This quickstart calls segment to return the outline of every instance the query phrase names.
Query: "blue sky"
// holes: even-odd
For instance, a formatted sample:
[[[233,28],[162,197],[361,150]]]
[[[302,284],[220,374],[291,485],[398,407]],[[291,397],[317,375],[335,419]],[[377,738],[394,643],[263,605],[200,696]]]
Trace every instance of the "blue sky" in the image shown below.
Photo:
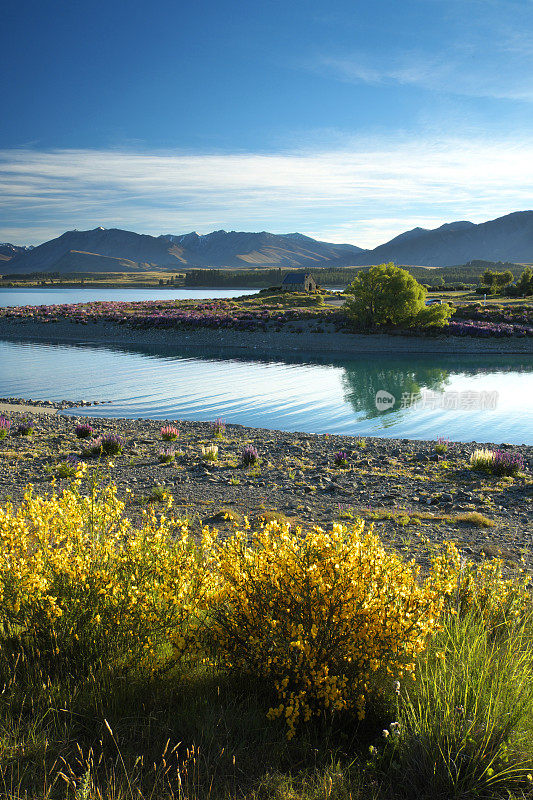
[[[374,246],[415,225],[430,227],[455,219],[483,220],[532,207],[533,130],[533,0],[301,0],[150,2],[144,0],[79,2],[7,0],[0,37],[0,240],[35,244],[71,228],[122,227],[154,234],[219,229],[298,231],[332,241]]]

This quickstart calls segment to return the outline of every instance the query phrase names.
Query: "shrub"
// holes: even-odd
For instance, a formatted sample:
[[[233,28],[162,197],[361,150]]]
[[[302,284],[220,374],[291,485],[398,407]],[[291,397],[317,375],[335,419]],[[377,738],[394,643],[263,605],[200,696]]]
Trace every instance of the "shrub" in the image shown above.
[[[40,659],[49,658],[54,667],[65,666],[83,672],[93,663],[114,656],[132,665],[142,653],[153,654],[159,637],[165,634],[165,641],[172,634],[179,653],[186,649],[191,614],[202,604],[203,584],[202,562],[189,538],[186,523],[171,525],[164,515],[158,520],[154,514],[146,514],[140,528],[136,529],[123,514],[124,504],[118,500],[115,485],[95,490],[87,497],[79,492],[86,465],[80,464],[72,488],[46,499],[35,497],[29,489],[17,511],[10,503],[0,510],[0,639],[23,648],[35,649]]]
[[[355,710],[363,720],[368,697],[379,693],[379,683],[383,676],[399,676],[414,669],[414,658],[424,648],[427,635],[436,629],[445,589],[451,586],[444,569],[421,585],[417,580],[417,568],[404,563],[399,556],[384,549],[372,531],[365,533],[363,521],[350,528],[337,524],[327,533],[318,527],[306,533],[272,522],[248,539],[246,532],[214,545],[215,568],[221,585],[213,601],[207,646],[228,668],[249,673],[267,682],[276,693],[278,702],[269,712],[269,718],[284,717],[291,738],[298,724],[326,711]]]
[[[213,423],[212,428],[213,426],[213,435],[217,438],[223,438],[225,434],[226,427],[225,422],[222,418],[217,418]]]
[[[344,467],[348,466],[348,454],[344,451],[338,451],[334,456],[334,465],[337,467]]]
[[[28,420],[23,420],[17,427],[15,431],[15,435],[20,436],[31,436],[34,431],[34,423]]]
[[[76,425],[75,429],[75,433],[78,439],[87,439],[94,435],[94,430],[90,425],[86,423]]]
[[[438,437],[435,446],[435,450],[437,454],[443,454],[447,452],[449,444],[449,439],[442,437]]]
[[[78,463],[76,458],[67,457],[67,459],[57,464],[56,471],[59,477],[64,479],[67,478],[74,478],[76,474],[76,471]]]
[[[119,435],[113,434],[107,434],[89,442],[86,450],[84,453],[85,456],[96,456],[105,455],[110,456],[119,454],[123,451],[124,443],[123,439]]]
[[[207,461],[216,461],[218,458],[218,445],[208,445],[206,446],[202,446],[201,449],[202,458]]]
[[[160,463],[167,464],[173,462],[175,459],[175,452],[173,448],[164,448],[159,451],[158,457]]]
[[[10,429],[11,425],[10,421],[4,416],[0,416],[0,440],[6,438]]]
[[[246,467],[254,465],[258,462],[259,456],[257,449],[250,445],[246,445],[242,451],[241,456],[242,466]]]
[[[347,299],[344,308],[347,317],[360,327],[370,329],[382,325],[394,325],[408,327],[413,325],[428,326],[444,326],[454,311],[447,303],[425,308],[426,290],[409,272],[396,266],[392,263],[372,266],[366,271],[359,272],[346,290]]]
[[[161,436],[164,441],[171,441],[176,440],[179,436],[179,431],[176,427],[168,425],[161,428]]]
[[[492,465],[492,472],[497,475],[513,476],[524,469],[524,459],[520,453],[513,451],[506,451],[498,450],[494,452],[494,457]]]

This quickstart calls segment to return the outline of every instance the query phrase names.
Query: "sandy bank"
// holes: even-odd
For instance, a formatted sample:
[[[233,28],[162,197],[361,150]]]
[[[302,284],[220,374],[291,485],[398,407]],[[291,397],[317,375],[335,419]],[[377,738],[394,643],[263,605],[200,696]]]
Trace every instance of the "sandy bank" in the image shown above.
[[[20,402],[16,404],[7,402],[0,401],[0,415],[9,415],[14,413],[32,415],[53,415],[57,414],[57,408],[46,406],[39,406],[32,403],[25,404]]]
[[[417,354],[533,354],[532,338],[484,339],[439,336],[431,338],[384,334],[349,334],[336,332],[332,326],[326,326],[323,333],[314,332],[310,323],[299,322],[293,331],[242,331],[202,328],[192,329],[136,329],[128,326],[104,322],[80,324],[64,321],[46,323],[11,319],[0,319],[0,339],[12,341],[27,341],[57,343],[129,344],[134,345],[157,344],[196,351],[215,350],[235,354],[265,356],[281,356],[285,353],[314,353],[337,355],[349,355],[375,353],[392,354],[408,353]]]

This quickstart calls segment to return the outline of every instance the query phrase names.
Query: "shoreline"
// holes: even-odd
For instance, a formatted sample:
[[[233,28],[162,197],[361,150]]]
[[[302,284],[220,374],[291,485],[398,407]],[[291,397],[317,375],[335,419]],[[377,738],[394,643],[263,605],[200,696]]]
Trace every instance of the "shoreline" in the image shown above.
[[[175,451],[175,460],[168,464],[160,464],[159,453],[170,444],[162,441],[160,430],[165,421],[107,417],[75,416],[74,400],[66,407],[45,400],[35,404],[35,427],[33,436],[16,436],[16,425],[26,417],[29,401],[17,407],[16,398],[9,398],[12,429],[0,443],[0,502],[21,500],[26,485],[33,484],[36,492],[46,495],[52,491],[55,477],[58,489],[66,488],[71,480],[58,473],[59,464],[79,459],[88,461],[90,473],[106,472],[106,465],[83,454],[88,444],[74,435],[77,422],[92,425],[95,436],[110,434],[122,437],[124,452],[114,458],[108,475],[117,485],[120,497],[127,501],[126,512],[135,522],[151,502],[157,512],[162,490],[173,494],[176,514],[188,516],[195,532],[208,523],[223,532],[232,528],[224,513],[257,521],[265,514],[284,517],[295,524],[329,527],[337,521],[347,524],[358,516],[373,524],[384,544],[409,553],[424,563],[427,555],[423,539],[436,543],[453,540],[468,558],[480,558],[500,555],[517,565],[524,554],[527,568],[533,571],[533,512],[530,501],[533,446],[512,446],[489,443],[450,443],[445,455],[437,454],[434,441],[297,433],[227,424],[221,437],[215,437],[212,423],[170,419],[179,429],[179,438],[170,445]],[[481,446],[519,451],[524,459],[525,474],[509,481],[469,470],[470,453]],[[241,461],[242,448],[249,445],[257,449],[260,460],[256,468],[245,469]],[[218,459],[209,463],[202,458],[202,447],[210,443],[218,446]],[[335,467],[335,453],[346,452],[348,467]],[[37,415],[44,405],[54,412]]]
[[[533,355],[533,343],[530,338],[485,338],[442,336],[430,337],[378,334],[339,333],[330,325],[321,333],[314,332],[310,323],[298,322],[298,331],[242,331],[206,328],[186,329],[159,328],[141,329],[109,322],[72,323],[67,321],[47,322],[2,318],[0,322],[0,340],[20,342],[46,342],[52,344],[140,345],[157,344],[190,350],[218,350],[229,353],[256,356],[308,353],[343,356],[373,353],[385,355],[406,354],[455,354],[459,355],[486,354],[498,355],[509,354]]]

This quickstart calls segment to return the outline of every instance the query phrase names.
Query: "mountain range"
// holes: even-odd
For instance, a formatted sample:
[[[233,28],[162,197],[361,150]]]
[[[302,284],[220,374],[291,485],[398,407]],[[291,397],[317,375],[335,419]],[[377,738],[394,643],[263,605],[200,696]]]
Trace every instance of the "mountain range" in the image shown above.
[[[19,255],[26,252],[30,249],[25,247],[13,245],[9,243],[0,243],[0,262],[7,262]]]
[[[480,224],[464,221],[451,222],[434,229],[414,228],[371,250],[366,250],[350,244],[335,244],[319,241],[299,233],[283,234],[216,231],[205,235],[195,234],[153,236],[117,229],[98,228],[86,231],[73,230],[33,248],[23,248],[8,244],[0,245],[0,257],[3,271],[12,274],[44,272],[72,273],[77,272],[135,272],[160,268],[181,269],[206,267],[249,268],[274,267],[311,269],[326,266],[360,266],[392,261],[403,265],[439,267],[458,265],[476,259],[533,263],[533,210],[514,213]]]

